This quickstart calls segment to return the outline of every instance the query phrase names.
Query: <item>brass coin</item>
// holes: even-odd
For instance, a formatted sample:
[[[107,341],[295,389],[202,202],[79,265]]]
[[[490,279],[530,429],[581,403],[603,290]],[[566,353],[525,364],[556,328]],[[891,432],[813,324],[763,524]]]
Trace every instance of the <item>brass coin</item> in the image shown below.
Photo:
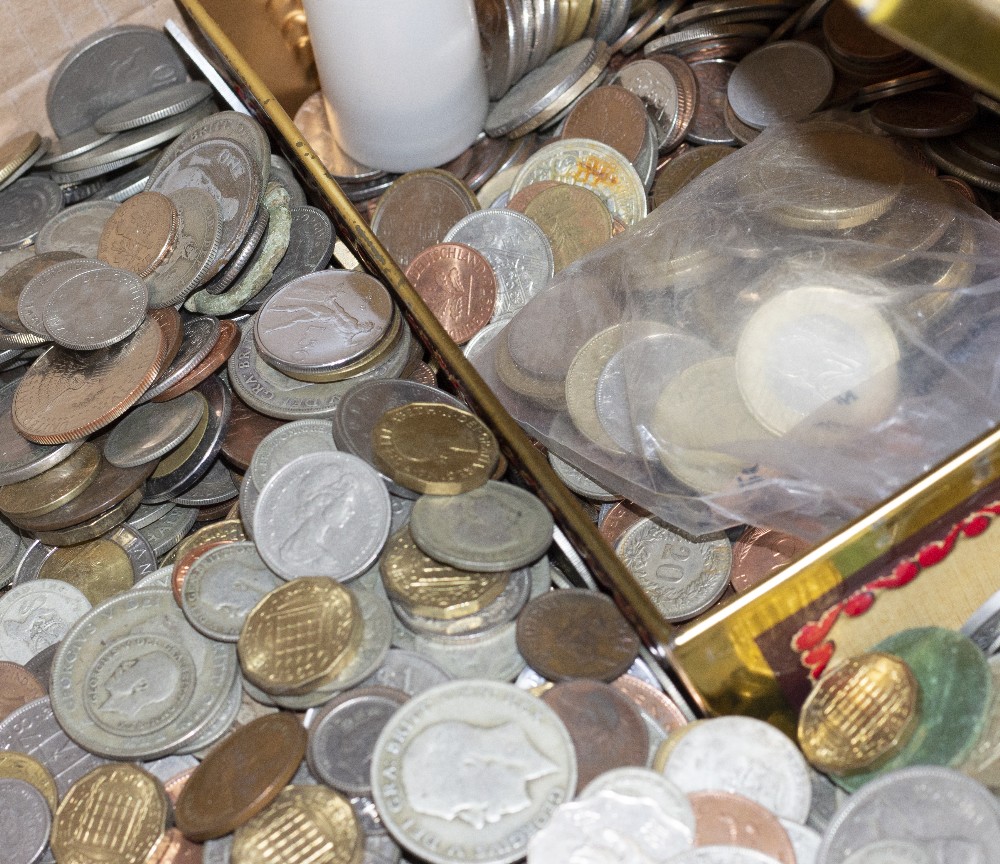
[[[188,779],[177,800],[175,814],[177,826],[189,840],[200,842],[224,836],[248,822],[272,802],[295,774],[306,750],[307,734],[298,718],[290,713],[280,712],[263,716],[241,726],[209,753]]]
[[[559,183],[540,192],[525,208],[524,214],[537,223],[548,239],[552,249],[556,273],[608,241],[612,235],[612,215],[601,198],[594,192],[584,187]]]
[[[5,141],[0,146],[0,182],[8,179],[35,153],[42,144],[43,139],[37,132],[31,131],[23,133]]]
[[[33,673],[20,664],[9,661],[0,661],[0,722],[15,710],[28,702],[46,695],[46,688]]]
[[[408,527],[404,527],[389,539],[380,564],[380,570],[386,591],[392,599],[414,615],[441,620],[450,620],[478,612],[501,595],[509,582],[510,571],[492,573],[461,570],[438,562],[423,553],[416,545]]]
[[[143,493],[141,489],[138,489],[107,510],[88,520],[65,528],[48,531],[34,530],[34,536],[43,544],[59,547],[72,546],[96,539],[127,520],[138,507],[141,502]]]
[[[878,652],[869,652],[847,660],[827,672],[811,692],[801,710],[798,729],[798,739],[806,759],[821,771],[841,775],[851,774],[874,768],[888,760],[907,744],[917,727],[920,716],[920,687],[911,669],[901,658]]]
[[[171,565],[185,555],[193,548],[217,541],[234,542],[244,542],[247,538],[240,520],[234,518],[215,523],[199,529],[187,537],[164,557],[161,566]]]
[[[15,751],[0,751],[0,777],[20,779],[28,783],[38,790],[45,798],[53,815],[58,807],[58,789],[51,773],[47,767],[31,756]]]
[[[83,493],[94,479],[101,460],[101,454],[92,443],[87,442],[64,460],[41,474],[29,479],[0,488],[0,511],[15,517],[34,517],[46,514],[71,501]]]
[[[71,584],[83,593],[93,606],[106,599],[129,589],[134,583],[134,571],[127,553],[116,543],[108,539],[101,538],[76,545],[59,548],[45,560],[38,574],[39,578],[56,579]]]
[[[318,688],[330,680],[351,661],[360,644],[363,628],[360,608],[353,592],[328,577],[300,577],[270,592],[256,604],[247,617],[237,643],[238,654],[245,678],[256,687],[274,695],[298,695]]]
[[[411,403],[386,412],[374,426],[372,436],[375,466],[395,482],[409,489],[425,494],[454,495],[477,488],[490,478],[499,457],[499,449],[493,433],[477,418],[469,412],[448,405],[429,403]]]
[[[58,862],[113,861],[117,864],[143,864],[165,833],[169,803],[161,782],[151,774],[135,765],[112,763],[98,767],[85,775],[70,788],[57,809],[53,822],[50,845]]]

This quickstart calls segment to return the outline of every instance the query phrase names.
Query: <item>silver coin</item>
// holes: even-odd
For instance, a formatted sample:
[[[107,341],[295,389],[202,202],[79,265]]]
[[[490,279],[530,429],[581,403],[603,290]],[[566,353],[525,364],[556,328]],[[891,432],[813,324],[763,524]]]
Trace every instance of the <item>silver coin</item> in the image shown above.
[[[596,481],[569,463],[550,452],[547,458],[554,471],[568,488],[576,494],[593,501],[608,502],[621,500],[621,496],[602,486]]]
[[[31,243],[45,224],[63,208],[62,192],[56,182],[37,176],[21,178],[0,192],[0,209],[5,215],[0,227],[0,250],[9,250]]]
[[[67,208],[49,220],[41,229],[35,242],[36,252],[41,253],[56,251],[73,251],[84,257],[93,259],[97,257],[99,241],[104,225],[118,207],[114,202],[99,200],[97,201],[86,201]]]
[[[465,681],[440,685],[413,698],[398,710],[377,740],[372,761],[372,783],[375,803],[390,833],[408,851],[435,864],[472,860],[484,864],[506,864],[524,856],[530,836],[547,821],[556,805],[571,798],[577,780],[574,748],[564,725],[546,704],[510,685],[484,681]]]
[[[231,864],[231,853],[234,841],[234,835],[230,833],[218,839],[210,840],[205,842],[202,847],[202,864]]]
[[[215,457],[206,473],[192,486],[181,493],[173,497],[173,501],[179,505],[198,508],[211,506],[236,499],[239,493],[239,488],[234,481],[231,471],[219,458]]]
[[[262,490],[254,515],[253,534],[261,555],[270,568],[286,579],[301,576],[326,576],[344,581],[361,573],[372,564],[387,539],[391,516],[389,495],[376,471],[356,456],[339,452],[321,452],[301,455],[278,470]]]
[[[371,759],[378,736],[398,708],[408,700],[407,694],[397,690],[376,687],[355,689],[335,699],[316,714],[310,722],[306,757],[310,770],[319,780],[336,789],[349,795],[366,796],[371,794]]]
[[[632,526],[622,535],[615,550],[618,555],[663,616],[669,621],[683,621],[694,617],[712,606],[728,588],[732,557],[731,542],[723,535],[712,535],[695,541],[647,517]]]
[[[281,579],[266,566],[252,542],[237,542],[223,545],[209,550],[194,562],[183,583],[181,607],[194,628],[213,640],[236,643],[248,613],[263,596],[283,583]]]
[[[179,507],[172,502],[166,502],[171,505],[170,509],[161,517],[137,530],[150,546],[156,555],[161,557],[176,546],[190,531],[197,519],[198,512],[196,508]]]
[[[359,688],[377,686],[395,689],[412,696],[450,680],[451,676],[430,660],[414,652],[398,648],[390,648],[378,669],[358,684]]]
[[[422,496],[416,503],[411,514],[410,529],[414,540],[421,550],[436,560],[465,570],[495,572],[517,569],[538,560],[551,544],[554,524],[551,514],[542,502],[533,494],[510,484],[491,480],[479,488],[454,496]]]
[[[196,80],[179,82],[138,97],[103,114],[94,120],[94,128],[100,133],[124,132],[180,114],[194,107],[211,96],[213,89],[205,82]]]
[[[104,456],[113,465],[124,468],[137,466],[160,458],[175,449],[188,437],[208,411],[208,405],[203,396],[196,391],[190,391],[166,402],[144,404],[134,409],[119,422],[105,441]]]
[[[819,849],[822,841],[822,837],[819,832],[812,828],[786,819],[780,819],[781,824],[788,835],[793,847],[796,864],[817,864]],[[912,860],[909,864],[915,864]]]
[[[377,835],[366,832],[363,856],[361,864],[399,864],[401,851],[400,847],[387,835]]]
[[[240,678],[236,675],[226,700],[222,704],[215,715],[198,735],[177,750],[178,754],[191,754],[202,760],[207,754],[208,750],[234,729],[237,717],[242,706],[242,688]]]
[[[507,315],[490,322],[466,343],[460,349],[472,365],[479,365],[481,356],[485,354],[492,356],[487,350],[496,334],[507,326],[513,315]]]
[[[333,438],[331,421],[322,419],[305,419],[284,424],[266,435],[259,443],[252,457],[249,469],[254,485],[259,489],[263,489],[272,476],[282,467],[299,456],[309,453],[338,450]]]
[[[172,585],[173,566],[170,565],[156,570],[136,583],[131,590],[153,589],[171,591]]]
[[[485,632],[462,636],[432,637],[425,634],[415,635],[408,631],[407,644],[398,644],[397,647],[405,647],[422,655],[443,669],[454,678],[479,679],[507,682],[512,681],[523,669],[526,664],[517,649],[515,636],[516,622],[511,622]]]
[[[171,755],[157,759],[140,762],[142,768],[165,783],[180,774],[195,768],[199,764],[197,759],[189,755]]]
[[[46,96],[46,108],[50,122],[57,135],[64,136],[93,124],[97,117],[114,107],[149,92],[186,79],[187,74],[181,59],[171,42],[162,30],[136,25],[126,25],[100,30],[76,45],[55,70],[50,80]]]
[[[829,96],[834,84],[834,69],[825,52],[810,43],[794,40],[785,40],[765,45],[747,54],[734,69],[727,85],[728,101],[737,117],[749,126],[761,129],[778,122],[801,120],[820,108]]]
[[[0,810],[3,814],[3,820],[0,826],[0,846],[3,850],[4,864],[33,864],[40,858],[48,842],[52,816],[48,803],[40,791],[26,781],[10,777],[0,778]]]
[[[410,514],[414,503],[413,499],[404,497],[394,494],[390,489],[391,518],[390,535],[395,533],[408,523]]]
[[[146,539],[134,529],[125,524],[121,524],[101,537],[113,542],[124,550],[132,566],[134,580],[138,581],[153,573],[157,568],[156,554]]]
[[[204,290],[211,294],[221,294],[231,287],[247,266],[259,247],[267,231],[269,223],[269,212],[267,207],[259,204],[253,220],[240,246],[219,273],[203,286]]]
[[[511,0],[475,0],[490,100],[496,101],[502,97],[518,77],[517,59],[519,54],[521,29],[519,23],[522,5]]]
[[[240,486],[239,507],[240,520],[248,539],[253,540],[253,533],[252,529],[253,519],[260,493],[253,481],[249,471],[244,476]]]
[[[696,828],[696,821],[694,811],[686,794],[678,787],[660,773],[647,768],[628,766],[607,771],[594,778],[579,794],[579,799],[584,800],[602,791],[612,791],[624,796],[652,799],[662,812],[688,829],[692,842]],[[796,862],[796,864],[806,864],[806,862]]]
[[[858,848],[844,860],[844,864],[936,864],[930,853],[920,843],[900,840],[884,840],[874,842]]]
[[[21,752],[33,757],[43,764],[52,775],[56,783],[60,798],[66,795],[73,783],[95,768],[108,763],[104,759],[81,748],[68,737],[57,721],[52,711],[49,697],[45,696],[21,706],[0,722],[0,750]]]
[[[281,184],[289,194],[291,207],[296,208],[303,208],[307,206],[307,197],[291,166],[282,156],[272,153],[270,157],[270,179]]]
[[[0,518],[0,574],[16,566],[18,559],[24,545],[24,541],[21,535],[6,519]],[[2,584],[2,578],[0,578],[0,584]]]
[[[210,352],[218,340],[220,325],[219,319],[210,316],[186,316],[183,325],[183,339],[181,349],[170,365],[146,392],[140,402],[142,404],[161,394],[188,375]]]
[[[809,812],[811,793],[811,785],[805,759],[792,741],[783,733],[763,721],[747,717],[720,717],[691,727],[673,750],[662,773],[685,792],[719,790],[740,794],[760,804],[780,817],[803,824]]]
[[[79,589],[65,582],[46,579],[27,582],[11,589],[0,597],[0,658],[23,664],[46,647],[62,640],[73,624],[90,609],[91,604]]]
[[[955,861],[993,861],[1000,846],[1000,804],[984,786],[954,770],[942,767],[914,766],[889,773],[875,779],[853,794],[834,818],[824,835],[818,858],[819,864],[842,864],[858,850],[873,843],[889,840],[911,843],[923,849],[934,864],[950,864]]]
[[[670,859],[671,864],[780,864],[775,859],[768,855],[750,848],[741,846],[714,845],[697,848],[680,854]]]
[[[95,270],[66,279],[50,296],[42,315],[42,325],[55,343],[71,350],[90,351],[108,347],[122,341],[135,332],[145,320],[148,296],[144,282],[139,276],[125,269],[109,267]]]
[[[59,137],[51,142],[47,150],[36,162],[37,168],[49,167],[57,163],[74,157],[93,149],[110,140],[114,133],[100,133],[92,127],[86,127],[73,133]]]
[[[17,302],[18,316],[23,326],[32,333],[46,340],[50,338],[44,326],[44,315],[51,297],[68,280],[97,270],[110,269],[106,263],[96,259],[73,259],[54,264],[30,279],[19,294]]]
[[[91,189],[96,192],[105,176],[137,163],[146,163],[157,150],[153,148],[148,150],[138,150],[110,161],[100,161],[72,171],[64,167],[70,162],[62,163],[53,170],[49,178],[60,184],[61,190],[67,190],[76,201],[88,195],[84,190]],[[95,181],[89,184],[83,181]],[[74,157],[81,160],[85,157]]]
[[[492,321],[517,311],[548,284],[554,273],[554,262],[551,246],[544,233],[530,218],[510,210],[498,209],[476,211],[460,220],[446,235],[443,242],[459,242],[471,246],[483,255],[497,274],[499,283],[503,288],[498,291]]]
[[[157,589],[129,591],[105,601],[75,625],[65,637],[53,663],[51,696],[53,710],[60,724],[79,743],[95,753],[118,759],[148,759],[167,755],[197,737],[213,719],[229,693],[238,670],[234,646],[209,640],[189,626],[171,593]]]
[[[141,162],[130,170],[117,175],[113,178],[104,180],[94,192],[95,197],[121,203],[144,189],[148,181],[149,174],[152,168],[152,161],[146,160]]]

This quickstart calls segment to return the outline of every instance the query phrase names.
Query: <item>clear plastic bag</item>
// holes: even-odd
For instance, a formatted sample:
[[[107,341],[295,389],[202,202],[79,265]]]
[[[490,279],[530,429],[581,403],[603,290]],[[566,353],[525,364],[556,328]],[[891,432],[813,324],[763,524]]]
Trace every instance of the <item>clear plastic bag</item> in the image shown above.
[[[547,447],[601,483],[694,535],[746,522],[816,539],[835,531],[992,427],[1000,416],[1000,225],[908,155],[898,143],[863,132],[846,120],[826,117],[802,124],[776,126],[699,176],[642,222],[563,271],[477,354],[477,367],[514,417]]]

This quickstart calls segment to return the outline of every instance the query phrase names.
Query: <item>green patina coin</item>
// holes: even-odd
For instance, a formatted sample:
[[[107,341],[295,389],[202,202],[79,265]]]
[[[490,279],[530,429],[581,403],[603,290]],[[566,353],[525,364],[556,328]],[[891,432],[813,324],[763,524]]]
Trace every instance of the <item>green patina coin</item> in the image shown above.
[[[901,631],[876,644],[871,650],[896,655],[909,665],[920,686],[920,722],[909,742],[896,756],[876,770],[832,779],[848,791],[855,791],[874,778],[894,770],[915,765],[955,766],[962,763],[979,738],[990,711],[993,689],[990,668],[981,650],[967,637],[959,632],[937,627],[923,627]]]

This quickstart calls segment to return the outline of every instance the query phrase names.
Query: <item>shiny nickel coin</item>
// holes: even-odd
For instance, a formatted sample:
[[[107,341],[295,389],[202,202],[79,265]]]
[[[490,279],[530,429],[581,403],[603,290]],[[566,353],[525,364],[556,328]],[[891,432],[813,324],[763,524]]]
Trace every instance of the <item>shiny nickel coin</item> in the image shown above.
[[[130,271],[108,266],[69,278],[53,291],[42,314],[42,325],[53,341],[65,348],[80,351],[93,351],[122,341],[132,334],[146,318],[147,291],[142,279]]]
[[[172,506],[168,512],[156,520],[137,530],[147,542],[157,556],[163,556],[172,549],[187,535],[194,525],[198,515],[198,509],[177,506],[170,502]]]
[[[0,208],[6,215],[0,227],[0,251],[14,249],[31,243],[47,222],[63,209],[62,193],[58,185],[52,181],[41,177],[32,176],[21,178],[0,192]]]
[[[306,454],[324,451],[336,451],[337,447],[332,436],[332,421],[320,419],[304,419],[282,425],[263,438],[258,445],[252,458],[249,470],[250,475],[256,487],[262,490],[277,471],[296,458]]]
[[[105,458],[113,465],[120,467],[132,467],[160,458],[178,446],[192,432],[208,409],[204,397],[195,391],[191,391],[167,402],[144,404],[133,410],[117,424],[105,442],[104,451]]]
[[[105,223],[118,206],[114,202],[99,200],[82,202],[62,211],[47,222],[40,231],[35,243],[37,252],[70,251],[89,259],[97,258],[99,239]]]
[[[103,114],[94,121],[94,128],[101,133],[113,133],[127,131],[183,113],[207,99],[212,93],[211,87],[203,81],[181,81],[137,98]]]
[[[50,807],[41,791],[24,780],[4,776],[0,781],[0,812],[4,812],[4,822],[0,832],[0,842],[4,850],[4,857],[6,864],[33,864],[39,860],[47,845],[52,817]]]

